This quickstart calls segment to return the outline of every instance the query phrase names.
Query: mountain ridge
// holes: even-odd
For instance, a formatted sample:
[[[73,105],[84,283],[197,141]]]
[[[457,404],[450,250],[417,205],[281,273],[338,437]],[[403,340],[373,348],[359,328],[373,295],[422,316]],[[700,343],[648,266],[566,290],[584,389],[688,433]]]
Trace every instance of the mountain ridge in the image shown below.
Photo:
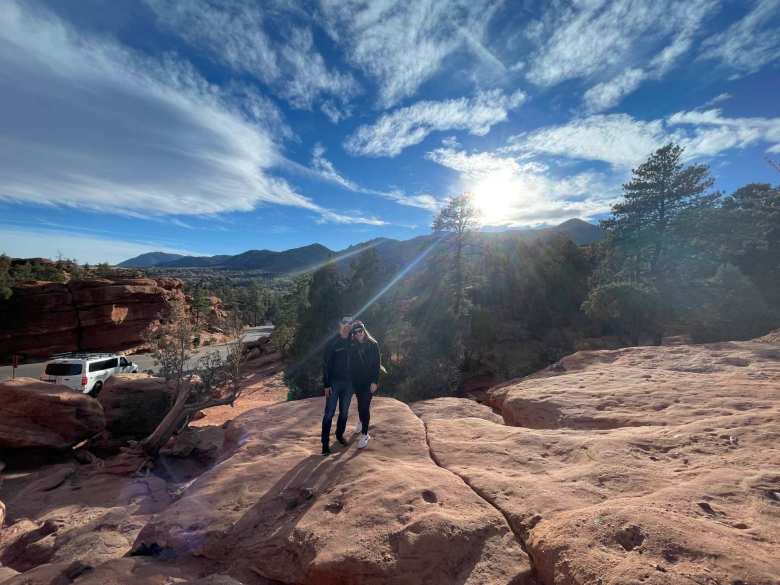
[[[432,235],[425,235],[403,240],[380,237],[352,245],[340,251],[334,251],[321,244],[317,243],[277,252],[269,250],[249,250],[235,255],[189,256],[159,252],[149,252],[121,262],[117,266],[131,268],[220,268],[238,270],[261,270],[271,273],[287,273],[305,271],[331,259],[342,257],[346,259],[364,249],[372,248],[385,251],[393,256],[399,255],[402,248],[411,247],[417,248],[421,242],[427,240]],[[603,238],[603,232],[599,226],[574,218],[555,226],[537,229],[521,229],[492,232],[478,232],[480,237],[488,239],[531,239],[562,235],[572,240],[575,244],[584,245],[590,244]],[[161,257],[163,261],[151,263]]]

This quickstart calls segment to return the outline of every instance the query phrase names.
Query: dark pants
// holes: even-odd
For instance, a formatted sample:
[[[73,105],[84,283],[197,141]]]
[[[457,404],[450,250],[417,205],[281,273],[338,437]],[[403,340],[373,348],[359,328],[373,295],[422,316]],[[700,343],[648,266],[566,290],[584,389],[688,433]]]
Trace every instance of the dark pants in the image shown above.
[[[370,391],[370,384],[359,385],[355,384],[355,393],[357,397],[359,418],[362,425],[362,434],[368,434],[370,418],[370,405],[373,395]]]
[[[339,407],[339,415],[337,420],[336,433],[337,437],[343,436],[347,423],[349,408],[353,393],[352,383],[348,381],[333,381],[330,396],[326,398],[325,409],[322,424],[322,434],[321,439],[323,445],[329,446],[329,440],[333,417],[337,406]]]

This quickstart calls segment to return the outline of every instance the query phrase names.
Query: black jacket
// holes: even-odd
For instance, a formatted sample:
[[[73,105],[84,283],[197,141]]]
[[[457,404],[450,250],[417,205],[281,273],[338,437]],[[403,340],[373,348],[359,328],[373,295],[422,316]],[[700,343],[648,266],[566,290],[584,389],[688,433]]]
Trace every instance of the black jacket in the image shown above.
[[[354,342],[350,349],[350,369],[351,379],[354,385],[359,386],[364,386],[374,383],[378,383],[380,368],[380,354],[378,344],[367,339],[364,343]]]
[[[323,383],[325,388],[331,387],[334,381],[350,381],[350,347],[353,342],[348,338],[343,338],[338,334],[330,340],[326,346],[323,359]]]

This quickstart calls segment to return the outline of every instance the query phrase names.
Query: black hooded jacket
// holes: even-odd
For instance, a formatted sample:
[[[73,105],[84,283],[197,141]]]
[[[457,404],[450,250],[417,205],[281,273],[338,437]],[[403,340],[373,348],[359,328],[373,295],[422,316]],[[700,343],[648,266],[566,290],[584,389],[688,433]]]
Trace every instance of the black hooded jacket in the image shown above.
[[[351,380],[355,386],[356,390],[362,387],[366,387],[372,383],[378,383],[380,371],[380,355],[378,343],[367,339],[364,343],[354,342],[350,348],[350,368]]]
[[[323,363],[323,383],[325,388],[331,387],[334,381],[350,381],[350,347],[354,342],[348,338],[343,338],[337,334],[328,343],[325,349]]]

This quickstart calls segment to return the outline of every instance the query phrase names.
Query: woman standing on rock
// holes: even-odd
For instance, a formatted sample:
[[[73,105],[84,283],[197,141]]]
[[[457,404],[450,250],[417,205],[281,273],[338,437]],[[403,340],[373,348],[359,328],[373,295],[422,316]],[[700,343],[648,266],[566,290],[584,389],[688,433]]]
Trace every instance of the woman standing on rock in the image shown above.
[[[350,363],[350,370],[352,385],[358,401],[358,409],[361,426],[361,433],[357,447],[361,449],[366,447],[370,438],[368,433],[370,414],[370,405],[373,394],[378,390],[378,379],[381,367],[379,347],[378,343],[370,334],[365,327],[364,323],[356,320],[352,325],[351,337],[354,342],[351,346]]]

